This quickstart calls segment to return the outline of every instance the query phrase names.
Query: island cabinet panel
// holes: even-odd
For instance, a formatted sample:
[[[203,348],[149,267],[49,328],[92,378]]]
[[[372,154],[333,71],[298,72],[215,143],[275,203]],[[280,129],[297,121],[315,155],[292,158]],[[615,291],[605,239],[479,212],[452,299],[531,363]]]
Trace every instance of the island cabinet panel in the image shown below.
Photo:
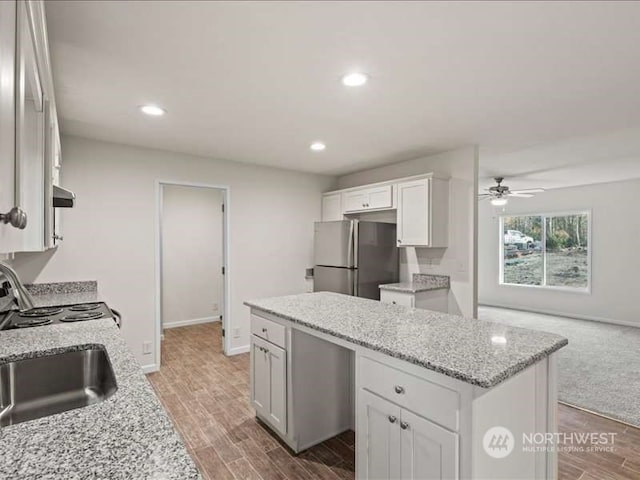
[[[282,325],[259,316],[253,314],[251,321],[251,333],[280,347],[285,349],[286,328]]]
[[[458,478],[458,435],[442,428],[425,419],[406,410],[402,410],[400,423],[401,435],[401,479],[453,479]]]
[[[401,370],[392,367],[361,355],[359,364],[360,386],[378,395],[427,418],[451,430],[457,430],[460,405],[460,396],[458,392],[428,381]]]
[[[286,352],[281,348],[254,335],[252,339],[251,358],[251,375],[252,379],[251,386],[252,404],[258,414],[267,419],[272,426],[281,433],[286,434],[287,430],[287,416],[286,383],[287,379],[286,370]]]
[[[400,462],[401,458],[401,431],[400,426],[401,408],[363,389],[359,393],[358,407],[357,440],[358,455],[357,462],[358,479],[397,479],[401,478]]]

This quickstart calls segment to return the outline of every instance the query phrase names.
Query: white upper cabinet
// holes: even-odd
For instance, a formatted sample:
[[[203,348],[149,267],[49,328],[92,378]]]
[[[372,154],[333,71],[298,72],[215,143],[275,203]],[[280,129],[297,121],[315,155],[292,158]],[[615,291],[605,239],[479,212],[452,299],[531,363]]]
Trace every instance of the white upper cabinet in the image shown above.
[[[448,236],[448,181],[436,178],[425,178],[397,183],[397,242],[399,247],[446,247]]]
[[[429,173],[422,175],[392,180],[363,186],[325,193],[322,198],[322,221],[342,220],[345,214],[363,214],[369,212],[386,212],[385,221],[394,221],[390,218],[395,212],[397,227],[397,247],[419,247],[446,248],[448,244],[449,188],[449,179]]]
[[[0,8],[0,214],[7,214],[13,207],[17,206],[15,193],[15,62],[16,40],[15,22],[16,14],[16,3],[9,1],[0,1]],[[0,223],[0,254],[14,252],[23,232],[11,226]]]
[[[371,210],[380,210],[393,208],[393,185],[385,185],[383,186],[362,188],[357,190],[349,191],[344,193],[344,213],[355,212],[359,212]]]
[[[52,203],[52,186],[59,177],[59,165],[60,145],[49,57],[43,1],[34,0],[0,1],[0,213],[6,213],[14,207],[20,207],[27,215],[26,229],[20,230],[10,225],[0,224],[0,253],[39,251],[55,246],[54,209]]]
[[[342,202],[342,193],[331,193],[329,194],[324,194],[322,198],[322,221],[337,221],[343,219]]]
[[[20,251],[44,251],[44,213],[45,209],[44,188],[45,112],[43,89],[36,53],[34,26],[31,21],[32,15],[27,2],[19,1],[17,5],[17,64],[16,87],[16,197],[18,205],[27,213],[28,219]]]

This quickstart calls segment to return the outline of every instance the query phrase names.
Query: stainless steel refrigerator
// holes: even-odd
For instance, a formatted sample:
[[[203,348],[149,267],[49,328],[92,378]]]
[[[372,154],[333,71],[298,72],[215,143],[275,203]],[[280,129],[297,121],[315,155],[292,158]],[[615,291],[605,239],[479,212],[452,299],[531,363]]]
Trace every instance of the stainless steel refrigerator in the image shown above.
[[[398,258],[398,249],[396,245],[396,224],[351,220],[315,223],[314,250],[314,291],[329,291],[373,299],[380,299],[379,284],[398,282],[399,275]]]

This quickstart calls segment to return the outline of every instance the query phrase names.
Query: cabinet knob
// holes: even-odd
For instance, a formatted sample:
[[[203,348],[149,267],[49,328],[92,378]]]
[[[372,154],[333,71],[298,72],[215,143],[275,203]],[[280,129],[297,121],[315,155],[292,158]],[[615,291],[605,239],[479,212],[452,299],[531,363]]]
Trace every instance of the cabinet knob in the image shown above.
[[[404,394],[405,390],[404,387],[397,385],[394,388],[395,392],[398,394]]]
[[[409,424],[406,422],[401,422],[400,425],[401,429],[406,430],[409,428]]]
[[[397,243],[402,243],[400,239],[399,240],[398,238]]]
[[[61,236],[56,234],[51,237],[55,240],[63,241],[63,236]]]
[[[265,333],[267,333],[267,328],[262,328],[262,332]]]
[[[21,208],[17,207],[13,207],[8,213],[4,214],[0,214],[0,222],[6,224],[10,224],[14,227],[20,229],[24,229],[27,225],[27,215]]]
[[[396,304],[396,301],[392,301],[392,304]]]
[[[396,416],[390,415],[389,414],[388,419],[390,423],[395,423],[397,420]]]

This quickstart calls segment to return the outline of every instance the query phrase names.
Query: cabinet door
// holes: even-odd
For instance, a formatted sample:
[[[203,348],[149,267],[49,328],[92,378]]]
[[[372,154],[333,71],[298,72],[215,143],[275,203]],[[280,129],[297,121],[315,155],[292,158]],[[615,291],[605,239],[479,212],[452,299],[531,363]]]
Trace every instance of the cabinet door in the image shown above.
[[[366,204],[368,209],[377,209],[392,208],[393,201],[392,200],[392,188],[391,184],[386,186],[376,187],[367,190],[368,198]]]
[[[286,434],[287,430],[287,418],[286,413],[287,409],[286,394],[286,353],[283,349],[271,344],[267,348],[267,353],[269,357],[270,393],[270,407],[268,413],[268,418],[271,424],[282,434]]]
[[[16,92],[16,203],[24,209],[28,217],[23,240],[17,251],[42,251],[45,245],[44,220],[45,203],[44,198],[44,146],[45,138],[44,97],[34,41],[35,34],[27,2],[21,1],[17,3],[17,57]]]
[[[251,404],[260,415],[266,417],[270,408],[270,378],[269,357],[268,353],[261,343],[252,338],[251,347]]]
[[[0,8],[0,213],[4,214],[9,212],[16,205],[15,190],[15,74],[16,21],[16,1],[0,1]],[[23,233],[10,225],[0,224],[0,253],[9,253],[15,251],[15,246]]]
[[[322,200],[322,221],[338,221],[343,219],[342,206],[342,194],[336,193],[337,194],[323,195]]]
[[[344,198],[345,206],[344,210],[345,212],[366,210],[367,208],[368,196],[365,190],[359,190],[358,191],[348,192],[344,194]]]
[[[406,480],[412,479],[421,480],[452,480],[458,478],[458,435],[442,428],[430,422],[425,419],[406,410],[402,410],[400,422],[401,440],[401,479]]]
[[[357,439],[356,443],[357,453],[357,470],[359,479],[400,479],[400,429],[399,425],[401,413],[401,408],[361,388],[358,393],[357,426],[356,431]]]
[[[286,376],[286,351],[270,343],[252,335],[251,344],[251,402],[256,411],[277,430],[286,435],[287,427]]]
[[[429,179],[413,181],[398,184],[398,189],[397,236],[398,246],[429,246],[430,213],[429,196]]]

